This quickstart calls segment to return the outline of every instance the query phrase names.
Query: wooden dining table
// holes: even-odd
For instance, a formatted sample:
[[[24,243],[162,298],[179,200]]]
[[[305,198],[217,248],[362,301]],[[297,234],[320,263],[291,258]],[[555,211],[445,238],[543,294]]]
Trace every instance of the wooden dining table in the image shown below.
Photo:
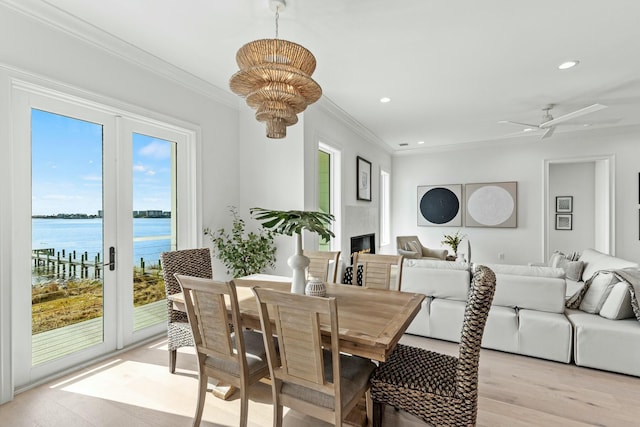
[[[421,303],[425,297],[421,294],[369,288],[351,285],[337,284],[326,284],[326,297],[335,297],[337,301],[339,329],[339,341],[340,351],[378,361],[386,361],[405,331],[420,309]],[[242,326],[256,330],[261,329],[257,303],[251,288],[257,286],[288,292],[291,286],[291,277],[257,274],[240,278],[234,279],[237,294]],[[176,309],[184,311],[184,295],[180,293],[169,296]],[[321,317],[320,322],[324,341],[329,345],[329,321]]]

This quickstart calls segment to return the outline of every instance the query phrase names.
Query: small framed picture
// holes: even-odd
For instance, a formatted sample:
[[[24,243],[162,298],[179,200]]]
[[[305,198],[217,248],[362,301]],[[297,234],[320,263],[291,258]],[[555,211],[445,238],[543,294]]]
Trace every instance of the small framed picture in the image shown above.
[[[371,179],[372,167],[371,163],[363,158],[358,156],[357,159],[357,200],[371,201]]]
[[[559,213],[572,213],[572,205],[573,197],[571,196],[560,196],[556,197],[556,212]]]
[[[558,230],[572,230],[572,214],[556,214],[556,220],[555,229]]]

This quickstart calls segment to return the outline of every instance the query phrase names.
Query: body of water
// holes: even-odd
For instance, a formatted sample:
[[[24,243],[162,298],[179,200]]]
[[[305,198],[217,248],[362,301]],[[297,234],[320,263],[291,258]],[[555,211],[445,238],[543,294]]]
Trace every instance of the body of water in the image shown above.
[[[101,218],[87,219],[56,219],[32,218],[32,249],[55,249],[56,253],[64,249],[67,255],[75,249],[77,258],[84,252],[88,252],[88,260],[92,262],[97,254],[104,260],[102,241],[103,230]],[[133,259],[134,265],[139,266],[141,257],[147,266],[158,264],[161,252],[171,250],[171,218],[133,218]]]

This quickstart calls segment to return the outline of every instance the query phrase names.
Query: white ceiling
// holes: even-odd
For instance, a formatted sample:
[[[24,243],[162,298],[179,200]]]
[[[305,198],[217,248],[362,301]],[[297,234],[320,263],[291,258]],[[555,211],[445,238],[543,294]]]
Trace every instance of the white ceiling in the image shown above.
[[[576,119],[581,125],[558,127],[556,134],[608,126],[626,126],[640,123],[640,0],[449,0],[288,0],[286,10],[280,13],[279,36],[306,46],[316,57],[318,65],[313,77],[322,87],[324,95],[396,151],[416,148],[494,140],[518,133],[523,138],[540,138],[541,132],[521,133],[522,127],[498,123],[501,119],[540,124],[544,105],[557,104],[551,113],[556,117],[594,103],[606,104],[609,108]],[[98,1],[76,0],[22,0],[14,4],[30,3],[39,7],[52,6],[68,14],[228,92],[228,79],[237,69],[234,53],[247,41],[275,36],[275,17],[266,0],[120,0]],[[556,67],[569,58],[581,60],[577,68],[561,71]],[[378,100],[385,95],[393,100],[383,105]]]

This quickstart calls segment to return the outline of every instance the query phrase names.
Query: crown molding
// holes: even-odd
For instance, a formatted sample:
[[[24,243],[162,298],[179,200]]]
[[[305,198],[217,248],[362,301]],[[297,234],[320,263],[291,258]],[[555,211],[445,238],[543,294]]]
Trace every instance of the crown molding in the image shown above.
[[[234,109],[240,108],[238,98],[232,94],[168,62],[118,38],[60,9],[44,0],[40,1],[30,0],[0,0],[0,4],[55,29],[96,47],[137,66],[176,83],[192,91],[221,103]]]
[[[331,116],[344,124],[360,136],[376,145],[387,153],[391,154],[394,152],[389,145],[363,125],[332,101],[324,94],[315,105],[316,105]]]

